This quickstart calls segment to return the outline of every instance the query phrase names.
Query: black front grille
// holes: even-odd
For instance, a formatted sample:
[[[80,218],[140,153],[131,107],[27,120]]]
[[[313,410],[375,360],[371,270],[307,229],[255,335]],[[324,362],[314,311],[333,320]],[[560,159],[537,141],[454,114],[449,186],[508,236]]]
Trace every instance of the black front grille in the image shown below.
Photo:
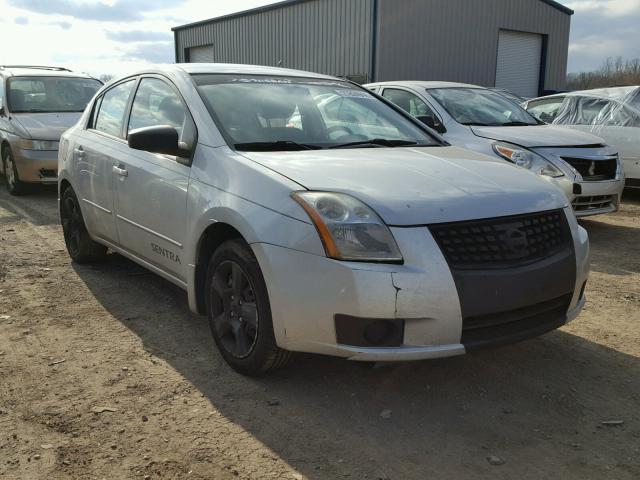
[[[617,170],[617,159],[609,159],[595,160],[582,158],[568,157],[562,157],[562,159],[573,167],[582,177],[586,181],[598,181],[615,179]]]
[[[437,242],[451,268],[460,270],[477,269],[496,269],[528,264],[549,257],[570,245],[571,235],[563,210],[545,212],[481,220],[432,225],[429,229]]]
[[[557,298],[530,306],[500,313],[471,317],[463,319],[462,336],[461,342],[467,350],[490,346],[498,346],[523,340],[537,336],[562,326],[566,323],[566,316],[572,297],[572,293]]]

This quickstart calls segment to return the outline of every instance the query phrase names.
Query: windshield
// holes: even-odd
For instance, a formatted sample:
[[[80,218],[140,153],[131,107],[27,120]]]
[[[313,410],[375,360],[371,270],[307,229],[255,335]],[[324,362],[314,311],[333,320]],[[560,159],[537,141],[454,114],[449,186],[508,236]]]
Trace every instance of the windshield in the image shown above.
[[[338,148],[364,148],[439,145],[434,138],[401,114],[363,89],[346,82],[330,80],[274,76],[218,75],[194,75],[197,87],[208,108],[230,145],[239,150],[265,150],[269,151]]]
[[[11,113],[82,112],[95,93],[103,85],[97,80],[86,78],[32,76],[34,77],[13,77],[9,79],[7,93],[8,105]]]
[[[534,117],[518,105],[494,91],[478,88],[447,88],[443,89],[431,89],[427,92],[459,123],[466,125],[503,126],[538,125],[539,123]]]

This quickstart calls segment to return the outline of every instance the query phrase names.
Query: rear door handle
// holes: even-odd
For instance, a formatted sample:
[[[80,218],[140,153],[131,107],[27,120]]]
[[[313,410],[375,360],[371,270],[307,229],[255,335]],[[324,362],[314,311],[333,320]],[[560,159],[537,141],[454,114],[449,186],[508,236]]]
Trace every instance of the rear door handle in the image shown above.
[[[113,166],[113,171],[117,174],[122,177],[126,177],[128,176],[128,172],[125,168],[117,166]]]

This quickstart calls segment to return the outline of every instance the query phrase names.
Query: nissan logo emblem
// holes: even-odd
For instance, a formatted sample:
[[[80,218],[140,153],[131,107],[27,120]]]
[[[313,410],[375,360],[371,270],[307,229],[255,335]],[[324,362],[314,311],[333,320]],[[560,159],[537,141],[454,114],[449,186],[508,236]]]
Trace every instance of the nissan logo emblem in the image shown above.
[[[503,241],[506,246],[514,253],[523,253],[527,250],[528,246],[528,242],[527,237],[525,232],[520,229],[521,225],[516,224],[514,225],[507,225],[503,226]]]

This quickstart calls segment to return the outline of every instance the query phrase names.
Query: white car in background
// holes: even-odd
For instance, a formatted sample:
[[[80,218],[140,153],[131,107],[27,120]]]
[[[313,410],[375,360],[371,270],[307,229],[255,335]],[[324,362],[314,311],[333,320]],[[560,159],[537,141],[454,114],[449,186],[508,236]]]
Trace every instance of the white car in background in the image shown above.
[[[453,145],[506,160],[533,171],[549,182],[562,189],[571,202],[577,217],[613,212],[618,209],[624,185],[624,174],[616,150],[592,134],[544,124],[515,103],[496,92],[479,86],[447,82],[404,81],[371,84],[364,86],[377,93],[425,123],[438,132]]]
[[[603,139],[618,150],[625,172],[627,186],[640,187],[640,86],[629,86],[571,92],[533,99],[523,103],[523,107],[533,115],[545,122],[595,134]]]

